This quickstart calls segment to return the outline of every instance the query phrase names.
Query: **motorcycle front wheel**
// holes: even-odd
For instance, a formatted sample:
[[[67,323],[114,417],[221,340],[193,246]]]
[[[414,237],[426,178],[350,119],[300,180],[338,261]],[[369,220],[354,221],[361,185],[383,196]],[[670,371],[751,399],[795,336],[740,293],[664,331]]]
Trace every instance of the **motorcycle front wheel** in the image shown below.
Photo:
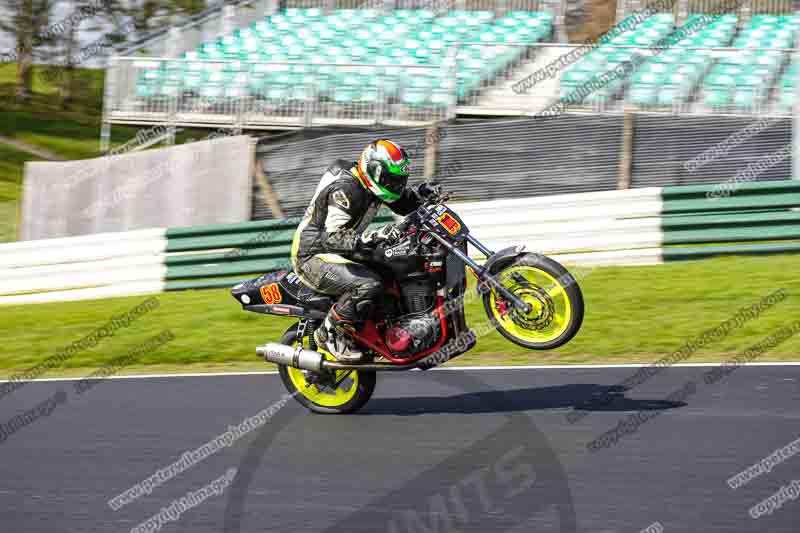
[[[376,375],[374,371],[348,370],[337,371],[321,376],[312,372],[283,365],[278,365],[278,372],[287,391],[301,404],[313,412],[324,414],[343,414],[352,413],[364,406],[373,394],[376,382]],[[297,339],[297,325],[288,328],[279,342],[286,345],[296,346],[304,341]],[[333,359],[330,355],[326,354],[326,358]]]
[[[556,348],[568,342],[577,334],[582,324],[584,312],[584,301],[579,285],[572,275],[557,261],[541,255],[529,253],[515,258],[510,258],[499,265],[494,272],[496,279],[511,292],[531,307],[530,312],[525,312],[504,299],[494,290],[487,290],[483,296],[484,307],[488,316],[501,335],[517,345],[536,350],[547,350]]]

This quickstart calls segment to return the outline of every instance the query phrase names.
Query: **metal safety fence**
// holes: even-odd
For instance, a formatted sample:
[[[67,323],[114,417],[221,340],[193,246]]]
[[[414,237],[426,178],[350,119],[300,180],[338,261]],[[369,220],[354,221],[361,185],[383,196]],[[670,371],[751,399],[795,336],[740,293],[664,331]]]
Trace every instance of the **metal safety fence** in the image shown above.
[[[317,182],[327,166],[337,158],[355,158],[370,140],[383,137],[394,139],[412,151],[412,176],[417,179],[436,176],[456,201],[480,201],[633,188],[709,184],[729,181],[756,182],[791,179],[794,156],[790,147],[796,142],[791,118],[764,116],[675,115],[653,113],[593,114],[566,113],[557,119],[540,118],[445,122],[436,127],[395,129],[377,128],[357,133],[345,133],[335,130],[319,131],[317,136],[309,136],[316,130],[308,130],[270,142],[269,137],[259,144],[255,155],[283,210],[288,214],[301,215],[314,193],[306,184]],[[256,197],[255,218],[272,218],[275,213]]]
[[[178,125],[228,125],[232,128],[285,127],[308,127],[332,124],[361,126],[379,124],[413,125],[444,120],[453,109],[451,78],[446,66],[396,65],[375,65],[344,63],[269,62],[230,60],[196,60],[153,58],[117,58],[110,68],[106,90],[105,119],[110,122],[168,123]]]
[[[283,3],[285,8],[353,9],[376,9],[389,12],[394,9],[430,9],[434,11],[461,10],[488,10],[501,13],[510,10],[521,10],[534,11],[544,9],[553,6],[558,6],[561,2],[542,0],[287,0]]]
[[[444,52],[438,65],[279,62],[150,58],[115,58],[107,74],[106,121],[205,125],[227,124],[234,127],[349,125],[360,126],[377,124],[413,126],[459,116],[513,115],[532,116],[578,112],[622,113],[627,110],[675,114],[760,115],[791,116],[796,102],[799,72],[798,49],[755,48],[751,49],[690,47],[674,49],[604,44],[602,53],[573,46],[542,43],[531,45],[487,43],[455,43]]]
[[[298,216],[302,215],[312,198],[316,184],[327,168],[337,159],[350,157],[355,159],[366,144],[379,137],[391,138],[405,147],[412,161],[410,169],[413,184],[422,179],[425,173],[426,148],[441,135],[436,132],[428,134],[424,128],[405,128],[372,130],[354,133],[338,133],[310,139],[289,139],[271,144],[266,142],[259,143],[256,149],[256,156],[265,179],[270,185],[280,204],[282,211],[288,216]],[[275,217],[272,212],[257,193],[254,197],[253,217],[258,219]]]

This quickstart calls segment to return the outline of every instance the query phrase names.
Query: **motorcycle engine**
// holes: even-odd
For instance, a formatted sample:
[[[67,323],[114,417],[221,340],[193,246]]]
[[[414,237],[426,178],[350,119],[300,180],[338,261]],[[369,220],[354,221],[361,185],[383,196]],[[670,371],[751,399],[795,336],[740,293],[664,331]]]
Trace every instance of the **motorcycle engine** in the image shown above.
[[[434,345],[441,334],[439,318],[431,313],[421,313],[405,315],[395,322],[387,331],[385,337],[386,343],[395,354],[404,357],[411,356],[427,349]]]
[[[411,280],[400,283],[404,306],[407,313],[402,316],[387,330],[385,338],[386,343],[394,353],[400,356],[410,356],[425,350],[434,345],[441,334],[439,317],[432,312],[436,301],[434,281],[427,279]]]

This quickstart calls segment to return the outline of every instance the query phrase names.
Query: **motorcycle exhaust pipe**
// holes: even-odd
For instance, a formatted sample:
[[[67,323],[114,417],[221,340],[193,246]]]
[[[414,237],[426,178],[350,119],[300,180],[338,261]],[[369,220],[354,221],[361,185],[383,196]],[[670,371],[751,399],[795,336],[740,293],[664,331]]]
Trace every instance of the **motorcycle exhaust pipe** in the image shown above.
[[[316,372],[322,372],[324,358],[322,354],[314,351],[302,349],[302,347],[293,347],[277,343],[268,343],[256,348],[257,355],[272,363],[289,366],[300,369]]]

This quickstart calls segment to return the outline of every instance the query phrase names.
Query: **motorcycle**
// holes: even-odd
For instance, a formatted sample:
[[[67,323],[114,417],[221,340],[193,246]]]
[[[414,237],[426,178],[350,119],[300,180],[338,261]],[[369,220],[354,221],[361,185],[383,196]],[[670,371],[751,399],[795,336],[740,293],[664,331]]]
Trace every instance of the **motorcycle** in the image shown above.
[[[557,261],[540,254],[526,252],[524,246],[513,246],[494,252],[475,238],[458,215],[444,203],[449,196],[439,193],[427,198],[421,206],[398,223],[399,240],[380,245],[364,263],[380,274],[385,283],[382,299],[373,305],[369,318],[353,336],[367,357],[358,363],[342,363],[316,345],[313,334],[322,324],[334,301],[330,296],[316,292],[291,271],[272,272],[242,283],[232,289],[232,295],[246,311],[299,318],[298,322],[287,330],[279,341],[256,347],[257,355],[277,365],[282,382],[289,393],[306,408],[318,413],[352,413],[364,406],[375,391],[377,371],[427,370],[463,354],[475,346],[479,334],[467,327],[464,309],[465,301],[480,298],[493,329],[513,343],[534,350],[550,350],[565,344],[577,334],[583,321],[584,303],[580,287],[572,275]],[[473,260],[467,253],[468,243],[486,258],[482,265]],[[477,279],[475,291],[467,291],[467,268]]]

